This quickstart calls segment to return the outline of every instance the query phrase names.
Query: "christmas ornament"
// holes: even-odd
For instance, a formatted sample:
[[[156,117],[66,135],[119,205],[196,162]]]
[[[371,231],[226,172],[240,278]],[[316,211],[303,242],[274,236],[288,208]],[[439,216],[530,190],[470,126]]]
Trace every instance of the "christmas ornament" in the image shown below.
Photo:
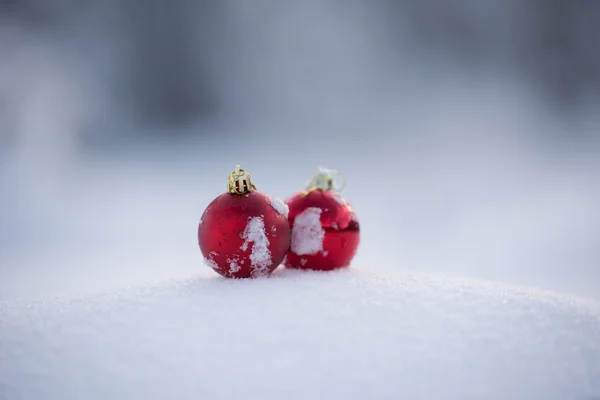
[[[348,266],[356,253],[359,242],[359,223],[355,213],[346,200],[339,195],[338,191],[343,188],[334,188],[334,176],[339,174],[335,171],[321,168],[311,181],[306,191],[300,192],[286,201],[289,208],[289,219],[292,230],[290,249],[287,254],[284,263],[286,267],[293,268],[321,270],[331,270]]]
[[[280,265],[289,248],[291,231],[288,221],[288,208],[282,201],[257,191],[250,179],[250,174],[238,166],[228,177],[227,192],[217,197],[208,205],[201,218],[198,229],[198,243],[207,265],[223,276],[230,278],[244,278],[268,275]]]

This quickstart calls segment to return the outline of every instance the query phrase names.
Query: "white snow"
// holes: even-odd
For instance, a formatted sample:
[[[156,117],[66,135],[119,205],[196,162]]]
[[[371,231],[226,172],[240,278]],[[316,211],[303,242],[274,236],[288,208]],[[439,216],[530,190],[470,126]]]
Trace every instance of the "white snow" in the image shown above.
[[[342,196],[338,194],[334,194],[333,197],[336,202],[340,205],[342,206],[346,206],[347,204],[344,198],[340,197]]]
[[[233,274],[239,271],[241,268],[237,263],[236,261],[232,261],[230,264],[230,267],[229,272]]]
[[[292,230],[291,247],[292,252],[298,255],[313,255],[323,250],[323,241],[325,232],[320,223],[320,217],[322,210],[316,207],[309,207],[301,213],[296,216]]]
[[[229,272],[233,274],[237,272],[241,269],[241,266],[239,264],[239,260],[237,257],[233,259],[229,259],[225,260],[229,263],[230,269],[229,267]]]
[[[204,258],[205,265],[212,269],[218,269],[218,266],[215,261],[210,258]]]
[[[250,243],[253,243],[250,258],[251,264],[253,271],[253,276],[259,276],[267,274],[269,268],[272,264],[272,256],[269,247],[269,241],[266,235],[264,220],[262,217],[251,217],[241,235],[241,236],[245,241],[240,248],[244,251],[246,251]]]
[[[273,197],[270,202],[270,204],[279,214],[283,215],[287,218],[289,213],[289,209],[288,205],[278,198]]]
[[[600,398],[600,304],[523,288],[439,277],[370,272],[354,269],[329,273],[279,270],[270,280],[226,280],[208,272],[205,278],[166,282],[152,286],[64,301],[0,305],[0,399],[46,400],[85,399],[145,400],[159,398],[196,399],[420,399],[537,399],[552,400]]]

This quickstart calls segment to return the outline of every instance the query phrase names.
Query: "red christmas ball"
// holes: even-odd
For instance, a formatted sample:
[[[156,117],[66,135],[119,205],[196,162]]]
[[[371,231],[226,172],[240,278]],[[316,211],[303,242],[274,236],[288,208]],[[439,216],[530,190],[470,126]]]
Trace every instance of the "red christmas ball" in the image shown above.
[[[347,201],[332,189],[330,184],[324,187],[316,186],[305,192],[298,193],[286,201],[289,208],[289,219],[292,230],[291,239],[291,245],[284,262],[286,267],[293,268],[319,270],[332,270],[348,266],[355,255],[358,247],[360,235],[359,223],[354,211]]]
[[[248,176],[247,182],[237,180],[230,185],[229,192],[219,196],[210,203],[202,215],[198,229],[198,243],[207,265],[224,277],[233,278],[245,278],[269,275],[280,265],[290,246],[291,231],[287,218],[287,206],[282,202],[252,188]]]

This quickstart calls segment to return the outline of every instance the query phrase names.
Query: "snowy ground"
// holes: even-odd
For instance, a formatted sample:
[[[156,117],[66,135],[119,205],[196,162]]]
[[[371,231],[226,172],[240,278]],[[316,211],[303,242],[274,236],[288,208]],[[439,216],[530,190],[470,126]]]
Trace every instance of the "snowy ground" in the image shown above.
[[[596,399],[600,397],[600,304],[507,285],[420,275],[374,272],[355,268],[335,273],[308,273],[279,270],[274,277],[250,281],[233,281],[214,276],[209,270],[201,277],[75,299],[23,304],[5,304],[0,312],[0,399],[146,399],[155,398],[204,399],[334,399],[389,399],[408,398],[431,399]]]

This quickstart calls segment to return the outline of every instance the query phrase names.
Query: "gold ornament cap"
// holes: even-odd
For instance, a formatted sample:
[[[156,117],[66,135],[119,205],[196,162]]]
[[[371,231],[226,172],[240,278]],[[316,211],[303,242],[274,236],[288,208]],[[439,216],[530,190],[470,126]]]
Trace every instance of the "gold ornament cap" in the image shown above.
[[[341,191],[345,186],[345,180],[341,174],[338,171],[321,167],[319,167],[318,171],[309,182],[306,193],[309,193],[315,190],[330,191]],[[335,183],[334,177],[340,178],[342,182],[341,186],[336,186]]]
[[[236,165],[235,170],[228,175],[227,192],[236,195],[243,195],[251,192],[256,189],[255,185],[251,183],[251,178],[249,173],[241,169],[240,165]]]

